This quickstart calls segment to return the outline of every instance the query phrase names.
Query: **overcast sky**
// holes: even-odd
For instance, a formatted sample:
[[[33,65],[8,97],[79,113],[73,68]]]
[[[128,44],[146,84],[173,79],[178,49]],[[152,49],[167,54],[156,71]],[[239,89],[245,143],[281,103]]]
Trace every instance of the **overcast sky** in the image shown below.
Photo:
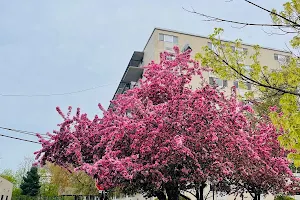
[[[56,112],[55,107],[59,106],[66,111],[67,106],[80,107],[91,116],[99,113],[97,105],[100,101],[107,108],[125,69],[134,50],[142,50],[154,27],[159,27],[203,35],[208,35],[212,33],[214,27],[222,27],[226,30],[223,39],[233,40],[240,38],[247,43],[276,48],[284,49],[289,36],[269,36],[260,28],[247,27],[242,29],[237,29],[225,24],[201,21],[201,17],[185,12],[182,7],[190,8],[192,6],[195,10],[211,15],[225,18],[251,22],[271,22],[269,15],[262,11],[242,1],[235,0],[229,3],[224,0],[153,0],[149,1],[133,0],[124,1],[118,0],[105,1],[101,0],[51,0],[46,1],[34,0],[22,1],[12,0],[8,1],[0,1],[0,95],[0,126],[42,133],[55,129],[57,123],[61,122],[61,118]],[[15,170],[25,156],[32,156],[34,151],[39,149],[41,145],[0,137],[0,170],[8,168]],[[9,94],[25,94],[23,95],[62,93],[75,91],[108,84],[110,85],[93,90],[71,95],[38,97],[2,96]],[[267,8],[280,8],[284,0],[267,0],[256,2]],[[37,141],[35,137],[0,129],[0,134],[24,138]]]

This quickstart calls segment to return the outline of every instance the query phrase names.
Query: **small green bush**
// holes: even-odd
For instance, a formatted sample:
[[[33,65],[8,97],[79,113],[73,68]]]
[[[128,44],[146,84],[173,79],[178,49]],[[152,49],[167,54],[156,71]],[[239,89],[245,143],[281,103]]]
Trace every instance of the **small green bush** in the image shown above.
[[[289,196],[279,195],[275,197],[274,200],[295,200],[295,199]]]

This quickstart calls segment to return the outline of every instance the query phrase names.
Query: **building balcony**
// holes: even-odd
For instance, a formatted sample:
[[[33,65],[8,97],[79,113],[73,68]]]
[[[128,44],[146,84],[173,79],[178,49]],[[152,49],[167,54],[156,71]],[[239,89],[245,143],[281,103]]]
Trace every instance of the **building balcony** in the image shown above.
[[[134,52],[124,73],[122,78],[114,95],[113,98],[114,99],[118,94],[122,94],[123,93],[127,90],[131,88],[132,88],[132,83],[134,83],[138,82],[139,79],[142,78],[143,72],[144,69],[141,66],[143,61],[144,53],[145,52],[141,52],[135,51]],[[112,104],[110,104],[109,107],[110,109],[112,106]]]

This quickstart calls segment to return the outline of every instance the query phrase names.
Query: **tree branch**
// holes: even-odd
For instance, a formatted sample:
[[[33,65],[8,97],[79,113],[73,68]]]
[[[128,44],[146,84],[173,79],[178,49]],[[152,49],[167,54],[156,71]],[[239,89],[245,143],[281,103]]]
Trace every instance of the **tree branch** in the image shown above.
[[[252,2],[248,0],[243,0],[250,4],[254,5],[254,6],[259,8],[269,13],[277,16],[295,25],[292,27],[297,26],[295,27],[300,27],[300,24],[296,23],[296,22],[289,19],[279,14],[267,9]]]
[[[211,191],[210,189],[209,191],[205,197],[204,196],[204,200],[208,200],[207,199]]]
[[[265,31],[262,27],[263,32],[265,32],[268,36],[277,35],[282,35],[280,36],[290,34],[295,34],[299,32],[292,31],[288,31],[281,29],[283,28],[277,27],[275,28],[277,28],[284,33],[280,33],[272,32],[273,31],[269,32]]]
[[[217,17],[214,17],[206,14],[200,13],[196,11],[192,8],[192,10],[189,10],[185,8],[182,8],[186,11],[190,13],[199,15],[208,19],[203,21],[210,21],[223,22],[235,24],[242,25],[244,26],[240,28],[242,28],[246,26],[255,26],[272,27],[295,27],[295,25],[276,24],[256,23],[240,22],[238,21],[230,20]],[[298,26],[300,26],[299,24]]]
[[[254,23],[242,22],[233,20],[225,19],[208,15],[203,13],[200,13],[196,11],[192,8],[192,10],[189,10],[185,8],[182,8],[186,11],[190,13],[199,15],[203,17],[207,18],[207,19],[203,21],[210,21],[223,22],[241,25],[244,25],[241,27],[235,27],[231,26],[234,28],[239,28],[239,29],[243,28],[247,26],[254,26],[273,27],[281,27],[286,28],[288,27],[293,28],[300,27],[300,24],[281,15],[263,7],[248,0],[243,0],[246,2],[262,10],[271,14],[279,17],[292,24],[277,24],[259,23]]]
[[[259,82],[249,77],[244,75],[245,74],[240,73],[225,60],[218,54],[217,53],[213,51],[216,56],[225,64],[229,67],[235,72],[242,77],[242,78],[247,80],[254,84],[257,84],[255,85],[259,86],[275,90],[279,91],[285,94],[291,94],[297,96],[299,96],[300,98],[300,93],[295,92],[286,90],[272,86],[267,85]]]
[[[183,191],[188,193],[194,196],[195,197],[197,196],[191,192],[187,190],[183,190]]]
[[[192,200],[190,198],[181,193],[180,192],[180,196],[187,200]]]

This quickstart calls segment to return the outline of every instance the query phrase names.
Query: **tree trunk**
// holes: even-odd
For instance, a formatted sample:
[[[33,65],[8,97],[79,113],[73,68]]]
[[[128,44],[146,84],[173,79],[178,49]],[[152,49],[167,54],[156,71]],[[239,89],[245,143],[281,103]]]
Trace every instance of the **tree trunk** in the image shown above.
[[[205,182],[203,182],[200,186],[199,191],[200,195],[199,196],[199,200],[204,200],[204,188],[207,186]]]
[[[204,200],[204,188],[200,186],[199,191],[199,200]]]
[[[199,200],[200,198],[199,190],[200,189],[196,188],[196,199]]]
[[[166,191],[168,198],[168,200],[179,200],[179,196],[180,192],[178,186],[175,184],[168,184],[166,187]]]
[[[261,193],[260,195],[259,191],[257,194],[256,192],[253,199],[256,200],[260,200]]]
[[[160,200],[166,200],[166,196],[164,192],[160,191],[159,191],[155,193],[155,196]]]

